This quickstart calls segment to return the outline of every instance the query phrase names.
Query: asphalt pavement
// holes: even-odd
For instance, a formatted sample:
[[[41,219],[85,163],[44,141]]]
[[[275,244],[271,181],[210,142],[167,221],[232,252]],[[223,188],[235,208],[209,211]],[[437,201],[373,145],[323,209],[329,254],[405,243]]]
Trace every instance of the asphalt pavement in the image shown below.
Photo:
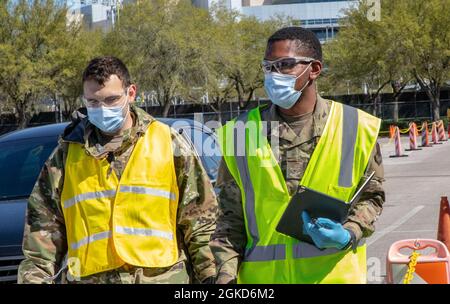
[[[420,151],[403,152],[409,157],[397,158],[388,157],[394,154],[394,142],[384,138],[379,140],[381,146],[385,171],[385,181],[383,185],[386,192],[386,201],[381,215],[376,224],[376,232],[367,240],[368,250],[367,254],[368,262],[368,283],[384,283],[386,274],[386,258],[388,250],[391,244],[398,240],[406,239],[427,238],[436,239],[440,200],[441,196],[450,196],[450,141],[432,147],[424,148]],[[409,137],[402,137],[403,149],[409,148]]]

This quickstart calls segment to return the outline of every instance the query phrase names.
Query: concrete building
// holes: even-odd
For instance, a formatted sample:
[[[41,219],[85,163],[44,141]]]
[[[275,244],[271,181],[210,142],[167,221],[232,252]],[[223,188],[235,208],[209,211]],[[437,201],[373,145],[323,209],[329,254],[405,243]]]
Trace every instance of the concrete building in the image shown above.
[[[76,24],[82,23],[84,18],[83,14],[81,13],[79,9],[72,9],[67,12],[66,18],[67,22],[66,21],[67,26],[68,26],[75,23]]]
[[[95,29],[100,28],[105,30],[111,28],[112,24],[112,20],[111,7],[100,4],[89,4],[91,5],[81,6],[80,10],[84,17],[84,21],[87,26],[91,29]]]
[[[91,29],[95,29],[99,28],[106,31],[110,29],[114,24],[116,17],[116,8],[122,4],[125,0],[72,0],[67,2],[71,8],[71,18],[78,18],[82,15],[83,23]]]
[[[192,3],[198,7],[209,9],[216,3],[220,3],[229,9],[236,10],[244,15],[250,16],[254,16],[261,20],[267,20],[275,17],[279,15],[292,18],[294,25],[298,25],[312,30],[322,42],[334,38],[339,29],[338,21],[343,15],[344,10],[356,5],[358,1],[342,0],[192,0]],[[91,28],[100,28],[107,30],[111,28],[115,19],[115,7],[119,5],[136,1],[134,0],[74,0],[71,2],[78,2],[80,7],[80,12],[83,16],[84,23]]]
[[[227,8],[236,10],[245,15],[250,16],[254,16],[261,20],[267,20],[279,15],[288,16],[292,18],[295,25],[299,25],[312,30],[322,42],[334,38],[339,29],[338,21],[343,15],[344,10],[356,5],[358,1],[338,0],[193,0],[193,4],[205,8],[209,8],[215,3],[220,2],[224,4]]]

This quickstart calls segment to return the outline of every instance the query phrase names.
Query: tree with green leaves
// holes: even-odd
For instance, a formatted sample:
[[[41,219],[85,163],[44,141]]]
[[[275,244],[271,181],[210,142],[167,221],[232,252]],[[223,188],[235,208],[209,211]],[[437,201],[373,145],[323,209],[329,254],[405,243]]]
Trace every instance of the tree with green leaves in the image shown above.
[[[418,26],[414,28],[406,43],[410,48],[409,55],[413,64],[412,73],[420,86],[427,94],[432,103],[433,114],[433,120],[440,120],[440,95],[441,89],[445,82],[450,79],[450,23],[449,0],[439,0],[417,1],[407,0],[407,8],[410,13],[411,18],[415,16]]]
[[[427,93],[433,105],[433,119],[439,119],[439,98],[440,88],[449,76],[449,34],[450,30],[448,19],[450,14],[445,14],[445,0],[432,0],[424,2],[411,0],[397,1],[381,1],[381,21],[370,21],[367,17],[371,8],[366,0],[360,0],[359,5],[347,11],[337,38],[325,46],[325,60],[329,67],[326,80],[335,83],[350,82],[361,87],[365,85],[369,87],[369,100],[373,102],[378,101],[379,94],[390,86],[393,93],[395,104],[406,85],[415,79]],[[398,107],[394,107],[394,118],[398,119]]]
[[[229,78],[229,69],[234,59],[236,53],[229,43],[230,33],[235,33],[235,28],[239,18],[239,13],[230,10],[220,5],[215,5],[210,11],[211,21],[208,28],[205,28],[206,34],[210,39],[208,49],[205,50],[205,66],[207,69],[206,84],[204,89],[208,94],[211,108],[219,115],[219,120],[221,120],[221,109],[223,104],[231,100],[236,100],[237,97],[234,84]]]
[[[76,109],[83,105],[80,98],[83,90],[82,85],[82,75],[83,71],[91,59],[99,55],[101,42],[104,34],[101,30],[89,31],[85,30],[80,24],[73,24],[71,29],[72,33],[72,39],[66,42],[63,52],[58,53],[53,56],[53,65],[58,67],[58,71],[54,78],[54,88],[55,100],[61,103],[63,117],[67,120]]]
[[[325,60],[329,68],[326,79],[333,84],[351,83],[357,84],[359,88],[367,87],[368,101],[374,103],[374,109],[373,114],[377,114],[376,104],[380,94],[387,86],[401,82],[403,87],[409,79],[408,72],[408,66],[398,54],[401,50],[397,45],[401,39],[401,33],[392,29],[392,19],[383,14],[381,21],[371,21],[367,18],[370,7],[366,5],[366,1],[361,1],[358,7],[347,11],[345,18],[342,22],[342,27],[336,39],[326,44],[324,48]],[[395,84],[399,96],[401,89]],[[388,9],[383,6],[383,12]],[[379,47],[383,46],[382,52]]]
[[[256,90],[263,87],[263,74],[259,63],[263,59],[267,38],[284,23],[281,19],[262,22],[253,17],[247,17],[218,5],[210,11],[194,7],[189,0],[168,2],[160,0],[143,1],[125,5],[120,14],[120,18],[112,32],[108,34],[104,42],[103,53],[117,56],[125,60],[141,91],[154,92],[156,98],[163,107],[163,117],[168,114],[173,98],[178,97],[193,103],[199,102],[204,96],[208,96],[210,101],[219,105],[215,110],[220,113],[221,104],[236,97],[242,108],[253,97]]]
[[[67,8],[51,0],[20,0],[14,1],[9,0],[0,2],[0,88],[7,96],[16,111],[19,128],[25,128],[33,112],[36,101],[44,97],[50,96],[56,91],[55,80],[60,71],[60,66],[54,63],[55,55],[64,53],[67,40],[71,39],[70,30],[66,25]]]
[[[280,18],[262,22],[253,17],[247,17],[234,10],[230,10],[222,5],[217,4],[210,9],[210,22],[207,27],[203,27],[203,35],[208,37],[208,47],[204,52],[206,60],[205,65],[207,72],[205,91],[208,92],[209,100],[217,105],[211,108],[220,115],[220,110],[225,102],[232,100],[238,100],[240,107],[245,107],[250,100],[255,98],[255,92],[263,87],[263,74],[261,65],[268,37],[290,19],[280,17]]]
[[[173,99],[185,93],[187,88],[203,87],[206,82],[205,77],[207,73],[203,53],[208,43],[208,36],[203,35],[203,27],[208,25],[209,19],[208,12],[194,7],[189,1],[169,1],[157,0],[153,1],[143,1],[127,5],[121,10],[120,17],[114,29],[109,33],[104,42],[103,52],[119,57],[128,65],[135,80],[141,90],[155,92],[157,99],[163,107],[163,116],[167,116]]]
[[[254,99],[254,94],[256,90],[264,86],[264,75],[261,68],[261,63],[263,59],[267,43],[267,39],[278,29],[290,22],[289,18],[283,19],[282,17],[266,21],[261,21],[254,17],[239,16],[238,20],[231,26],[229,34],[226,37],[229,50],[230,58],[229,62],[226,67],[226,73],[230,83],[234,86],[240,107],[245,107],[250,100]]]

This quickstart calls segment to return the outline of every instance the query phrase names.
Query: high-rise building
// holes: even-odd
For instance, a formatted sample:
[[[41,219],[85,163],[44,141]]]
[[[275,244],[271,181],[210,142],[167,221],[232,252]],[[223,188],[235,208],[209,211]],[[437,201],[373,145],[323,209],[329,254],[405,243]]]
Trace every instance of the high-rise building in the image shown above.
[[[104,30],[110,29],[114,24],[116,18],[117,10],[124,2],[124,0],[66,0],[70,8],[71,6],[71,18],[79,18],[79,16],[82,16],[83,23],[88,27],[92,29],[100,28]]]
[[[267,20],[279,16],[291,17],[294,25],[298,25],[312,30],[322,42],[334,38],[339,29],[338,21],[344,15],[344,10],[356,5],[358,1],[352,0],[191,0],[195,6],[209,9],[216,3],[220,3],[229,9],[236,10],[244,15],[250,16],[254,16],[261,20]],[[67,0],[77,6],[83,16],[83,21],[91,28],[98,28],[109,29],[113,25],[116,18],[117,9],[120,5],[136,1],[137,0]]]
[[[234,9],[247,16],[254,16],[261,20],[267,20],[279,15],[292,18],[294,25],[298,25],[309,29],[316,33],[318,37],[322,42],[334,38],[339,29],[338,21],[343,15],[345,10],[357,4],[357,1],[341,0],[193,0],[193,4],[205,8],[210,8],[213,4],[218,2],[223,3],[228,9]]]
[[[106,5],[98,4],[89,4],[91,5],[81,6],[80,10],[84,17],[84,21],[87,26],[92,29],[100,28],[105,29],[109,29],[112,25],[112,20],[111,7]]]

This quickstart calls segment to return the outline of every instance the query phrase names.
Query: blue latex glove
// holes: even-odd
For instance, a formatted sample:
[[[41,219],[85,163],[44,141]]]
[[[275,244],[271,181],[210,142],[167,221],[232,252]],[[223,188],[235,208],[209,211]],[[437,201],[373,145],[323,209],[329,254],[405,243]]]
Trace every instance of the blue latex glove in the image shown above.
[[[303,226],[303,232],[309,235],[312,239],[317,247],[321,249],[329,248],[333,248],[342,249],[346,247],[351,239],[350,232],[344,228],[341,224],[326,218],[318,218],[314,223],[306,211],[303,211],[301,215],[304,223]]]

